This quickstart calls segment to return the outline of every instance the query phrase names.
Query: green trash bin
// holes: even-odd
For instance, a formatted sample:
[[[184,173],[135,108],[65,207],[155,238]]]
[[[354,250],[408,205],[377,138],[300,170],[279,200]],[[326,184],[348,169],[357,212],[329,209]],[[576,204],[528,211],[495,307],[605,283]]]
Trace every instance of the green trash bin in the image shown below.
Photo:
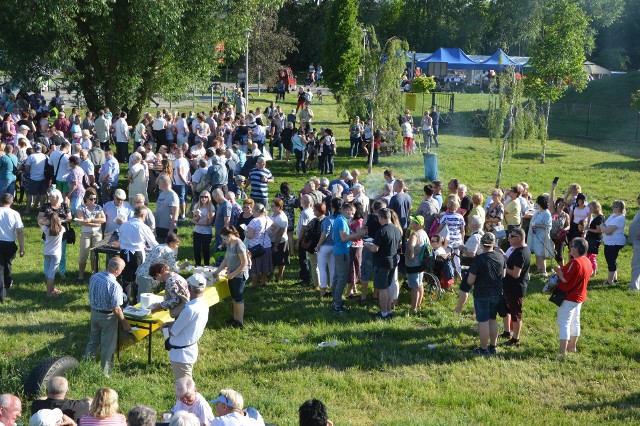
[[[428,153],[423,153],[424,161],[424,169],[425,179],[430,180],[428,181],[433,181],[438,179],[438,163],[436,154]]]

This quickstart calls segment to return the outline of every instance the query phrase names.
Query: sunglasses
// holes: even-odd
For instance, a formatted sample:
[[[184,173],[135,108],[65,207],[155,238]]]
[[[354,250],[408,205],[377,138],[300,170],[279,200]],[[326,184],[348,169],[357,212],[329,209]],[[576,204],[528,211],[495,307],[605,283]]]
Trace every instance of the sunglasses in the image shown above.
[[[93,201],[97,200],[97,198],[95,197],[91,197],[87,199]]]

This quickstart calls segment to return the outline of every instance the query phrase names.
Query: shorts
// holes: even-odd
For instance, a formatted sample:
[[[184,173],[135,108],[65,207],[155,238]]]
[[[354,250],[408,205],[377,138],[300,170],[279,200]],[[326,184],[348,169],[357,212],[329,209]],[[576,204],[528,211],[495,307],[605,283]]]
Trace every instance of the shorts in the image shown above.
[[[56,189],[63,193],[68,193],[69,191],[69,183],[65,181],[56,181]]]
[[[505,292],[504,295],[508,310],[511,315],[513,321],[522,321],[522,316],[523,296],[509,293],[510,292]]]
[[[27,195],[35,196],[39,195],[43,195],[45,194],[47,189],[46,180],[37,181],[31,180],[30,180],[26,188]]]
[[[496,296],[480,297],[474,297],[474,307],[476,314],[476,319],[478,323],[486,322],[490,320],[495,320],[497,315],[497,308],[499,303],[503,297],[502,295],[494,295]]]
[[[373,271],[373,283],[375,289],[383,290],[388,289],[391,285],[393,281],[395,268],[390,269],[377,267],[374,266]]]
[[[416,288],[423,285],[423,279],[424,273],[422,272],[418,272],[420,273],[413,273],[407,274],[407,278],[408,286],[411,288]]]
[[[186,201],[186,185],[172,185],[173,190],[178,196],[181,204],[184,204]]]
[[[412,146],[413,142],[413,138],[411,137],[404,137],[404,148],[405,150],[409,150]]]
[[[362,255],[361,271],[360,276],[360,280],[366,282],[370,281],[372,277],[373,267],[373,263],[372,254],[370,250],[363,248]]]
[[[238,304],[242,304],[244,301],[244,291],[245,285],[248,279],[248,273],[244,273],[239,275],[230,280],[229,279],[229,283],[230,294],[232,299],[234,303]]]
[[[469,275],[468,268],[462,268],[462,276],[460,288],[460,291],[464,292],[469,293],[473,290],[473,286],[469,285],[467,281],[468,275]]]

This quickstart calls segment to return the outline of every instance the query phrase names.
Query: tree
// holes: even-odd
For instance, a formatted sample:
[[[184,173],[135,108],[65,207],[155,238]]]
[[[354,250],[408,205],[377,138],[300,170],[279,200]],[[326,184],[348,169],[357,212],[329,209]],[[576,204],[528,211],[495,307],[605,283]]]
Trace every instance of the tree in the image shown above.
[[[279,8],[283,0],[239,0],[231,2],[224,0],[136,0],[63,0],[51,1],[29,0],[5,0],[0,3],[0,48],[8,59],[3,65],[14,80],[31,83],[43,74],[62,73],[65,78],[80,89],[89,109],[98,110],[105,105],[116,111],[121,109],[129,112],[129,118],[133,121],[137,120],[143,107],[156,92],[167,93],[183,90],[197,81],[206,81],[215,71],[218,65],[215,49],[216,42],[224,41],[226,60],[232,60],[244,51],[244,28],[252,27],[259,14],[260,6]]]
[[[548,130],[549,115],[552,103],[562,98],[570,85],[580,92],[587,86],[587,74],[582,65],[586,58],[586,53],[591,51],[593,44],[593,35],[589,27],[589,23],[585,15],[579,7],[567,0],[555,0],[545,11],[542,28],[533,46],[529,64],[534,70],[528,73],[525,82],[528,93],[543,105],[545,113],[544,137],[541,138],[542,146],[541,163],[545,163],[546,141]]]
[[[422,114],[424,114],[424,101],[425,93],[429,92],[434,89],[435,89],[436,85],[435,79],[431,76],[426,76],[422,75],[413,79],[410,84],[410,88],[411,92],[416,93],[422,93]]]
[[[362,62],[362,49],[363,35],[357,20],[358,0],[331,0],[325,20],[326,34],[324,61],[323,69],[325,82],[336,98],[339,103],[343,95],[351,91],[355,84]]]

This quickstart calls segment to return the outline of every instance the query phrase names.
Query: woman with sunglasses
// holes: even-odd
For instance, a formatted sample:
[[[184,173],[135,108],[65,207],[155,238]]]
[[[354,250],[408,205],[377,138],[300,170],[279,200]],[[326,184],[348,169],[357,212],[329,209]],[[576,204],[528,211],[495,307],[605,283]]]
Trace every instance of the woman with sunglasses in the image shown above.
[[[102,207],[96,203],[97,197],[97,192],[95,188],[91,187],[86,190],[84,197],[84,204],[79,206],[76,212],[77,221],[81,225],[80,246],[78,282],[84,281],[84,275],[89,254],[90,249],[96,246],[102,238],[102,225],[106,220]],[[92,273],[97,273],[97,266],[93,257],[91,258],[91,269]]]
[[[239,328],[243,328],[244,308],[244,293],[245,285],[248,279],[249,265],[247,250],[245,245],[240,238],[238,232],[234,226],[225,226],[220,233],[223,242],[226,246],[226,255],[220,266],[212,272],[217,275],[221,270],[227,269],[227,278],[232,300],[233,316],[228,322],[232,327]]]
[[[196,266],[208,265],[210,258],[210,248],[212,237],[212,226],[215,216],[215,207],[211,201],[211,196],[208,191],[204,190],[199,194],[199,201],[193,205],[192,212],[192,217],[194,225],[193,242],[194,257]]]

